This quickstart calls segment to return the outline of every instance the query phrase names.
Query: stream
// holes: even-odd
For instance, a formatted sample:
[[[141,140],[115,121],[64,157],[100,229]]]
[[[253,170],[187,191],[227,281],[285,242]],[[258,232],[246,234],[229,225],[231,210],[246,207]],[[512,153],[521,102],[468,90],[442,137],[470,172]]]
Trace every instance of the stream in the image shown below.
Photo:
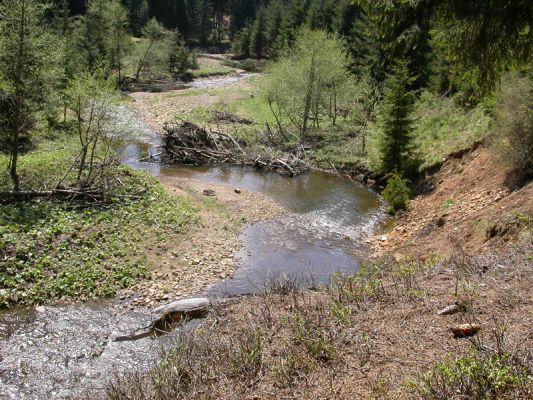
[[[120,111],[121,116],[130,120],[133,129],[141,133],[137,139],[124,147],[121,156],[125,164],[148,171],[156,176],[171,176],[227,185],[265,193],[284,206],[290,213],[280,218],[248,225],[240,235],[244,247],[236,253],[238,268],[232,276],[208,288],[205,294],[220,296],[247,294],[260,290],[273,278],[283,277],[293,279],[302,285],[326,284],[335,271],[355,272],[366,253],[365,239],[374,232],[384,220],[384,206],[377,195],[362,185],[335,176],[313,171],[291,178],[274,173],[229,165],[202,167],[189,167],[137,161],[150,153],[155,154],[161,137],[124,106]],[[114,342],[113,338],[149,324],[151,317],[150,310],[145,308],[125,309],[112,300],[96,303],[51,307],[39,307],[0,314],[0,399],[67,399],[75,395],[86,394],[92,398],[99,397],[107,380],[115,374],[133,368],[147,368],[158,360],[158,350],[170,344],[176,332],[165,337],[126,342]],[[187,87],[207,87],[224,85],[246,77],[241,75],[237,77],[216,78],[194,82]]]

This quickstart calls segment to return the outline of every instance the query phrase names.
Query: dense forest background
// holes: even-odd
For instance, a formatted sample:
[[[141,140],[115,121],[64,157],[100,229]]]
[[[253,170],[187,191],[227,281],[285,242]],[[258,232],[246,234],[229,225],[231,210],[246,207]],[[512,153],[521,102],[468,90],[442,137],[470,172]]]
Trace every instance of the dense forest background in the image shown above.
[[[57,0],[50,2],[22,0],[5,0],[0,3],[2,18],[0,48],[0,106],[3,110],[2,139],[11,155],[9,165],[13,187],[18,190],[17,162],[22,143],[31,143],[29,137],[38,120],[54,127],[67,122],[68,112],[81,109],[75,90],[93,99],[110,80],[124,90],[131,89],[132,82],[160,80],[187,80],[198,76],[197,53],[230,53],[239,67],[245,69],[251,59],[270,59],[269,88],[264,93],[276,122],[278,135],[285,140],[308,141],[309,132],[337,129],[340,115],[352,125],[344,131],[357,131],[361,142],[360,155],[365,157],[367,127],[377,122],[384,136],[374,148],[379,147],[382,173],[398,172],[408,176],[416,175],[419,166],[413,156],[412,117],[415,101],[428,94],[454,99],[455,105],[469,110],[481,102],[490,102],[503,74],[516,73],[530,80],[533,34],[530,24],[533,13],[531,3],[524,0],[467,2],[455,0],[378,1],[326,0],[169,0],[159,1],[137,0]],[[520,166],[529,174],[531,164]],[[79,116],[78,132],[84,119]]]

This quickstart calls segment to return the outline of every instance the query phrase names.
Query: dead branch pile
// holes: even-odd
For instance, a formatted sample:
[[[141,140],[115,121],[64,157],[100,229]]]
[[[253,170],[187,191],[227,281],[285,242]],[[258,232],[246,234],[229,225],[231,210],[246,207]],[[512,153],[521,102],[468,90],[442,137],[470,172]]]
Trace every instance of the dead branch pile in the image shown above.
[[[253,166],[257,168],[274,170],[278,172],[294,176],[308,169],[308,165],[305,161],[305,151],[297,151],[281,156],[266,155],[256,156],[251,156],[245,153],[239,144],[232,136],[201,127],[188,121],[184,121],[163,126],[165,131],[163,149],[163,161],[168,162],[198,165],[217,163],[228,163]]]
[[[179,123],[169,124],[165,124],[164,128],[165,132],[164,140],[165,160],[185,164],[193,164],[197,165],[215,162],[235,162],[241,159],[244,153],[237,141],[230,136],[225,134],[208,130],[188,121],[183,121]]]
[[[249,120],[232,113],[216,110],[212,110],[212,113],[216,122],[228,122],[240,124],[251,125],[252,121]]]
[[[307,163],[295,155],[291,153],[283,157],[259,156],[254,159],[252,163],[248,162],[247,165],[251,165],[257,168],[262,169],[268,169],[276,171],[281,173],[285,173],[291,176],[295,176],[309,169],[309,167]]]

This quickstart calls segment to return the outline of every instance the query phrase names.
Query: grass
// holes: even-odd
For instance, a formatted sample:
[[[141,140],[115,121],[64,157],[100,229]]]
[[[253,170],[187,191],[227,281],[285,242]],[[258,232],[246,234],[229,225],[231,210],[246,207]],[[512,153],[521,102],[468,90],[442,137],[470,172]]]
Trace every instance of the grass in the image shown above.
[[[200,64],[198,69],[191,70],[187,71],[190,73],[192,78],[202,78],[214,76],[218,76],[232,74],[236,72],[234,68],[227,66],[223,65],[211,64]]]
[[[483,139],[489,132],[490,117],[481,103],[471,110],[466,110],[456,104],[454,98],[443,98],[424,91],[419,100],[413,117],[415,121],[413,134],[418,155],[422,162],[421,169],[429,167],[440,162],[451,153],[466,149],[474,143]]]
[[[37,138],[34,144],[35,148],[29,152],[20,156],[18,166],[22,189],[46,190],[54,187],[71,165],[73,160],[77,154],[77,138],[73,135],[67,135],[56,132],[51,132]],[[9,158],[4,154],[0,154],[0,186],[1,190],[10,190],[12,185],[8,171]]]
[[[137,281],[147,276],[149,266],[146,257],[148,249],[166,240],[170,236],[182,231],[194,220],[196,211],[188,200],[167,194],[155,178],[129,168],[116,165],[109,168],[109,179],[121,182],[110,192],[110,196],[144,192],[139,197],[116,200],[105,206],[96,206],[44,199],[0,205],[0,254],[2,258],[0,280],[0,307],[35,304],[56,300],[90,299],[112,296],[119,289],[134,286]],[[22,156],[20,160],[21,179],[24,188],[33,189],[53,188],[77,154],[74,137],[57,133],[57,137],[41,139],[34,150]],[[1,169],[5,170],[6,156],[1,156],[0,161]],[[7,177],[2,175],[2,187],[9,188]]]

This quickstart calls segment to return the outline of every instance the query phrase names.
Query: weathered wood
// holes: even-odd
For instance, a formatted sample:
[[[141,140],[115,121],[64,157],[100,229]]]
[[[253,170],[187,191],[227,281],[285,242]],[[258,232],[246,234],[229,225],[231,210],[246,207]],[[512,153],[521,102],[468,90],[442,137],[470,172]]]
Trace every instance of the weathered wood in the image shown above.
[[[215,121],[231,122],[232,123],[251,125],[252,121],[234,114],[217,110],[212,110],[212,113],[214,117]]]
[[[72,200],[89,200],[93,203],[95,202],[101,204],[112,200],[113,199],[137,199],[141,198],[140,194],[146,192],[146,188],[136,194],[129,195],[107,194],[102,189],[94,188],[77,189],[75,188],[56,188],[56,189],[45,191],[4,191],[0,192],[0,202],[6,203],[16,201],[32,200],[38,198],[62,198]]]
[[[187,121],[183,121],[179,123],[165,125],[164,148],[163,159],[168,162],[199,165],[224,162],[240,165],[248,165],[257,168],[269,169],[293,176],[297,175],[309,168],[307,162],[302,159],[306,157],[304,146],[299,146],[283,157],[266,155],[260,156],[252,156],[245,153],[236,139],[228,134],[207,129]]]
[[[215,307],[227,302],[227,299],[214,300],[206,297],[201,298],[181,299],[155,309],[154,311],[155,315],[154,319],[150,325],[144,328],[139,329],[129,335],[119,336],[114,339],[114,341],[126,341],[137,340],[148,337],[158,337],[168,333],[175,329],[177,325],[187,320],[194,319],[203,318]]]

